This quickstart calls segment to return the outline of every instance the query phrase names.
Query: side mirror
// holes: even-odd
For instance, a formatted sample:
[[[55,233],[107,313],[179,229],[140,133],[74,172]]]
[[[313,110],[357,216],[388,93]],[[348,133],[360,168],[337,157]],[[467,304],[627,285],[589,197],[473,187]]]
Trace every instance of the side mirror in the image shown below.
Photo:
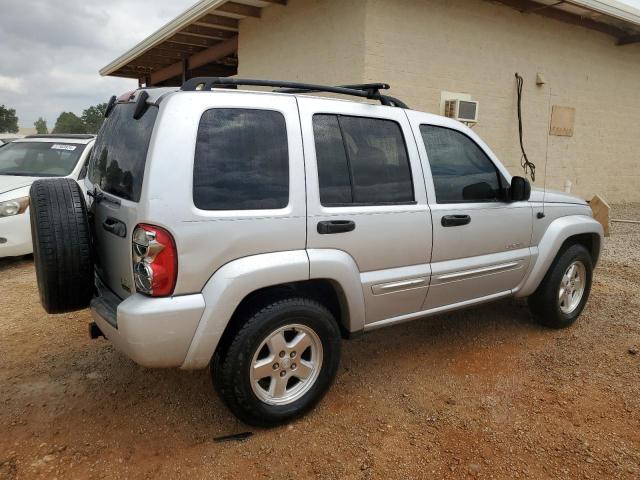
[[[527,179],[519,176],[513,176],[510,187],[507,193],[507,201],[511,202],[524,201],[529,200],[531,192],[531,185]]]

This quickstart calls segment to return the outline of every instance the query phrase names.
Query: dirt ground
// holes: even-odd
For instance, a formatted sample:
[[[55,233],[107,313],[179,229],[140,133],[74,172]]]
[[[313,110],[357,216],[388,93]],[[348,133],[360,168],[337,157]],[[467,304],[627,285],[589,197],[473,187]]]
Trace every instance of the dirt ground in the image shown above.
[[[103,340],[91,341],[87,336],[88,311],[49,317],[39,305],[32,260],[0,260],[0,478],[354,478],[640,478],[640,353],[632,354],[640,344],[640,225],[615,224],[596,274],[591,298],[581,319],[571,328],[561,331],[546,330],[534,323],[523,301],[510,300],[381,330],[345,343],[337,381],[317,410],[289,426],[267,430],[251,429],[235,420],[214,393],[207,371],[147,370],[136,365]],[[244,441],[217,443],[215,437],[250,430],[255,434]],[[614,216],[640,219],[640,205],[615,208]]]

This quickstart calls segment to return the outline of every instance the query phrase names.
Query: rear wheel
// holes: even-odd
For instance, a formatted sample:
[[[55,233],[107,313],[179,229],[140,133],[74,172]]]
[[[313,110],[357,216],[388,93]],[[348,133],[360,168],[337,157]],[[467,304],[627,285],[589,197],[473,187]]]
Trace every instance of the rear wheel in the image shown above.
[[[217,355],[212,363],[212,374],[215,385],[222,398],[236,416],[250,425],[263,426],[272,426],[284,423],[300,416],[313,407],[324,395],[335,377],[340,357],[340,333],[336,321],[324,306],[312,300],[301,298],[288,298],[268,305],[249,317],[223,356]]]
[[[33,183],[30,190],[31,228],[37,280],[41,302],[47,313],[62,313],[87,308],[93,293],[93,257],[87,211],[83,194],[79,186],[72,178],[39,180]]]
[[[572,324],[580,315],[586,304],[591,289],[593,267],[590,253],[581,245],[576,244],[569,247],[556,258],[537,290],[529,299],[529,306],[539,322],[544,325],[553,328],[564,328]]]

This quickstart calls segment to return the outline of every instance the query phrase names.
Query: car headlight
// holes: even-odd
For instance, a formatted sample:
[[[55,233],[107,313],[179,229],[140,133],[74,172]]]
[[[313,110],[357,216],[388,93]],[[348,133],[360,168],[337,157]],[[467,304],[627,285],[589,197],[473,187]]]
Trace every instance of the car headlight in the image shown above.
[[[21,214],[25,212],[29,205],[29,197],[22,197],[16,199],[0,202],[0,218],[4,217],[13,216]]]

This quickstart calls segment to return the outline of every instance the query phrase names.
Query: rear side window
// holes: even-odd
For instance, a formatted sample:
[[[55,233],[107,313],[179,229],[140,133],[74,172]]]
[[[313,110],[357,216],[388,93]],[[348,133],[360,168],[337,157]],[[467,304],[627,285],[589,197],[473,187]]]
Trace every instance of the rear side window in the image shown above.
[[[320,197],[322,205],[371,205],[412,203],[415,199],[407,150],[400,126],[394,121],[372,118],[319,114],[313,116],[313,123],[319,179]]]
[[[283,208],[288,205],[289,193],[289,166],[287,133],[284,116],[279,112],[266,110],[244,109],[212,109],[205,112],[201,119],[198,131],[194,165],[194,203],[196,207],[205,210],[229,210],[274,209]]]
[[[497,168],[491,160],[475,142],[460,132],[447,128],[428,125],[421,125],[420,130],[425,145],[434,183],[437,203],[453,203],[499,201],[503,198],[502,189],[504,182]]]
[[[91,157],[89,168],[89,179],[103,190],[114,195],[131,201],[138,202],[140,198],[147,153],[158,110],[156,106],[150,106],[141,118],[137,120],[133,118],[135,103],[117,104],[102,126],[97,138]]]

